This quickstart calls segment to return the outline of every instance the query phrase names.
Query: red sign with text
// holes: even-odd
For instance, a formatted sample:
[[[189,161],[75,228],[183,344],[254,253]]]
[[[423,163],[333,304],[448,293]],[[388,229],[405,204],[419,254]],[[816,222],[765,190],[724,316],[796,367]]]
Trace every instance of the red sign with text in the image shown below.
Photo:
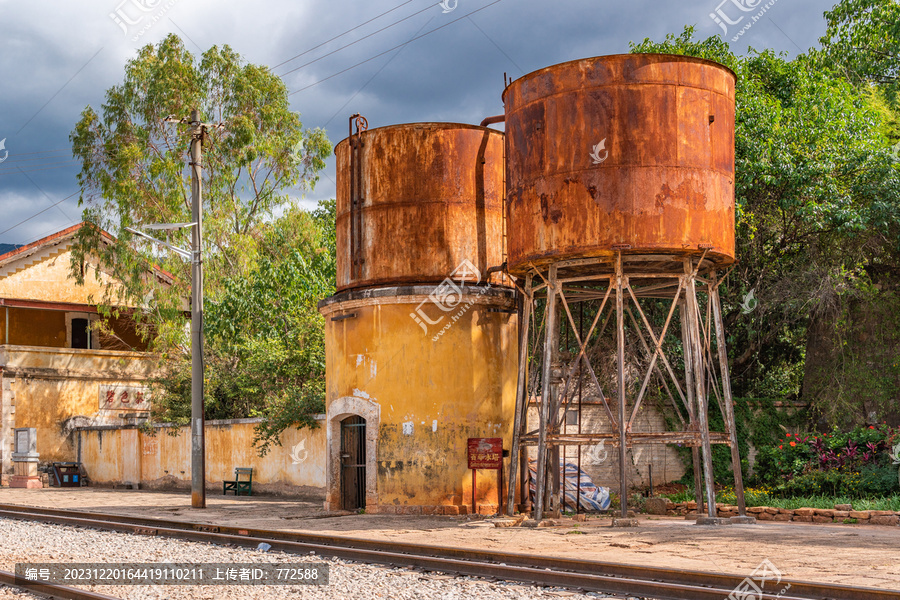
[[[502,438],[468,438],[468,469],[501,469],[503,456],[502,442]]]

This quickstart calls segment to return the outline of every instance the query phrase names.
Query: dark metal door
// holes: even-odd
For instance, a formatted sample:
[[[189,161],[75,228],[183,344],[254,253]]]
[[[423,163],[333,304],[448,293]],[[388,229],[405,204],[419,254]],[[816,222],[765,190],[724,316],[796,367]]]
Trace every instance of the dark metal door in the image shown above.
[[[341,421],[341,483],[342,505],[344,510],[354,510],[365,508],[366,462],[366,421],[360,416],[351,416]]]

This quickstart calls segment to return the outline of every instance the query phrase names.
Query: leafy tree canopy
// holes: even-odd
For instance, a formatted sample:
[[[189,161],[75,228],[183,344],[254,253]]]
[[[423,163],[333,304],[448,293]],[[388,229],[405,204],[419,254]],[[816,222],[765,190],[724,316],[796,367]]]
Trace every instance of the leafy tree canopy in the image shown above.
[[[632,52],[659,52],[701,57],[722,63],[736,72],[736,221],[739,264],[727,281],[724,296],[737,395],[798,395],[802,381],[807,325],[811,316],[837,311],[845,298],[868,290],[873,276],[900,276],[895,262],[900,250],[900,164],[891,156],[890,111],[881,90],[859,85],[844,76],[840,67],[822,68],[831,46],[789,60],[770,51],[751,51],[745,56],[735,55],[719,36],[697,41],[690,26],[680,36],[670,35],[662,42],[645,41],[632,45]],[[744,315],[739,306],[742,296],[754,289],[760,308]],[[839,14],[843,5],[860,4],[846,1],[832,12]]]
[[[200,111],[202,122],[214,124],[203,139],[203,249],[206,311],[207,417],[266,416],[258,431],[263,449],[290,423],[312,424],[309,415],[320,410],[324,380],[322,326],[315,302],[330,292],[334,277],[333,209],[327,205],[311,216],[296,207],[296,198],[313,187],[332,147],[323,130],[304,130],[298,114],[290,110],[285,84],[264,66],[248,64],[228,46],[211,48],[197,58],[172,34],[158,44],[144,46],[126,66],[123,82],[110,88],[100,109],[86,107],[70,136],[74,154],[81,162],[79,181],[85,220],[98,226],[82,228],[73,254],[72,273],[80,280],[84,260],[99,261],[100,270],[124,282],[121,288],[108,287],[106,297],[94,299],[113,314],[125,305],[144,309],[135,313],[161,362],[154,398],[158,418],[180,422],[189,412],[189,347],[185,316],[190,289],[190,263],[137,238],[124,229],[155,223],[187,223],[191,221],[190,127],[166,121],[166,117],[187,118],[193,108]],[[147,273],[149,265],[157,265],[174,276],[175,285],[162,285]],[[169,234],[169,243],[189,249],[191,230],[187,227]],[[100,229],[114,233],[116,243],[104,243]]]

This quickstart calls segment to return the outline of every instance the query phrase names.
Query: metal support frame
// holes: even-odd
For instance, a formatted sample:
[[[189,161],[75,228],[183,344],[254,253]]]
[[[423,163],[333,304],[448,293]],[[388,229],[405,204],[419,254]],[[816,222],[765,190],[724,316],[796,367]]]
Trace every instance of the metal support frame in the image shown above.
[[[617,449],[621,517],[627,517],[629,448],[634,444],[679,444],[691,447],[698,511],[716,517],[712,444],[729,444],[735,473],[735,490],[741,516],[746,514],[724,332],[715,266],[703,252],[692,258],[655,255],[628,255],[618,251],[612,256],[561,261],[537,268],[533,264],[526,276],[522,297],[518,381],[506,509],[513,511],[517,482],[523,504],[527,504],[528,448],[537,446],[536,491],[534,499],[534,519],[539,520],[560,507],[560,494],[565,482],[554,482],[552,476],[560,470],[558,448],[575,445],[580,459],[583,446],[607,441]],[[680,431],[635,431],[640,405],[653,393],[650,384],[654,377],[679,417]],[[615,343],[615,370],[601,378],[592,363],[602,338]],[[626,349],[631,339],[637,340],[646,360],[645,371],[633,379],[627,370]],[[671,300],[664,324],[654,327],[641,303],[650,298]],[[582,423],[581,408],[587,404],[605,408],[605,423],[588,430]],[[711,393],[724,413],[725,431],[710,432],[707,414]],[[567,410],[579,411],[579,433],[572,434],[561,428]],[[677,375],[678,354],[670,340],[679,327],[683,349],[684,377]],[[528,432],[528,407],[537,407],[538,428]],[[586,301],[598,301],[595,314],[587,316],[591,324],[584,333]],[[609,405],[603,386],[616,385],[616,408]],[[564,328],[567,353],[560,352],[560,336]],[[606,326],[614,315],[616,331],[606,334]],[[576,323],[572,303],[580,303]],[[705,305],[697,295],[706,292]]]

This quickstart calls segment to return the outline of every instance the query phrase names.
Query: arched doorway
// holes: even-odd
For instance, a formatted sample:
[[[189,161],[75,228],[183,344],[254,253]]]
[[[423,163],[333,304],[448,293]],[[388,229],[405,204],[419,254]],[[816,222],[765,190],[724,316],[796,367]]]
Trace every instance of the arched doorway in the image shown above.
[[[364,442],[364,450],[356,455],[361,461],[346,464],[365,465],[363,469],[357,469],[358,485],[362,490],[364,500],[358,507],[373,513],[377,511],[378,499],[376,479],[377,473],[377,445],[380,422],[380,406],[370,399],[351,396],[344,396],[335,399],[326,406],[328,454],[326,476],[326,497],[324,508],[329,511],[346,509],[347,505],[344,501],[344,490],[348,488],[343,481],[344,462],[341,457],[344,446],[344,422],[353,418],[362,419],[365,427],[356,427],[358,435]]]
[[[343,510],[357,510],[366,507],[366,421],[362,416],[353,415],[341,420],[340,462],[341,476],[341,502]]]

